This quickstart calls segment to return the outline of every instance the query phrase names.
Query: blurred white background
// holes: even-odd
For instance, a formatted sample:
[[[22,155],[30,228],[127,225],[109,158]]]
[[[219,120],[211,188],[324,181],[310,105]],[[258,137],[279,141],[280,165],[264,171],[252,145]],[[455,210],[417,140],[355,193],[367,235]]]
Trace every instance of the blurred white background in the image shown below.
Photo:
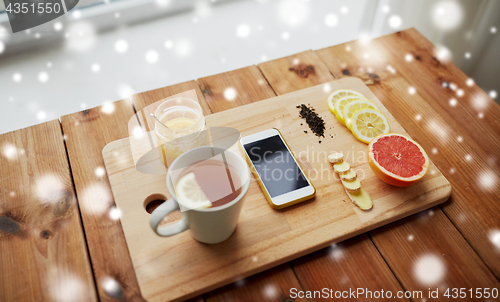
[[[500,1],[494,0],[459,1],[451,0],[348,0],[235,0],[231,1],[161,0],[81,0],[77,7],[58,19],[27,31],[12,34],[5,12],[0,15],[0,133],[15,130],[81,110],[128,97],[132,94],[235,69],[289,55],[310,49],[319,49],[364,37],[373,38],[414,26],[437,46],[477,83],[495,99],[500,86],[500,34],[496,33],[500,25]]]

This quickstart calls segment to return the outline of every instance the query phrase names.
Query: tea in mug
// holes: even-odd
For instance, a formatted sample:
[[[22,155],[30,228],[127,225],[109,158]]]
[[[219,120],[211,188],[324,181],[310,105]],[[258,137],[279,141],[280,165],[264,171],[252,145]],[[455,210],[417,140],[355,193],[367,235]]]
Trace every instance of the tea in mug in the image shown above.
[[[180,204],[190,209],[201,208],[218,207],[226,204],[234,200],[242,191],[242,184],[237,172],[234,167],[227,163],[219,160],[209,159],[191,165],[183,170],[178,179],[175,186],[175,193]]]

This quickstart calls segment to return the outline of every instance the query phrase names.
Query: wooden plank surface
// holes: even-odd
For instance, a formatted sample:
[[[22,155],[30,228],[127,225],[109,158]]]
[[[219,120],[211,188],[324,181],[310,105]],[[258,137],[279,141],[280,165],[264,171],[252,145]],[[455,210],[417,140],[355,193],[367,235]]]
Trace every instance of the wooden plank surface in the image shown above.
[[[397,292],[403,290],[390,269],[380,256],[377,250],[366,234],[364,234],[351,239],[331,246],[293,261],[292,266],[299,279],[304,289],[312,291],[317,290],[321,290],[324,288],[331,289],[335,292],[346,292],[355,291],[360,288],[374,292],[379,290],[390,291],[395,297]],[[337,300],[344,301],[376,301],[380,299],[363,296],[356,298],[345,297]],[[316,301],[320,300],[325,301],[334,299],[309,299],[312,301]],[[409,301],[409,299],[401,298],[393,301]],[[335,298],[335,294],[329,296]]]
[[[405,289],[413,291],[421,291],[426,294],[429,288],[440,288],[441,293],[439,299],[431,299],[438,301],[450,301],[443,295],[446,288],[472,288],[474,292],[476,288],[499,288],[500,284],[492,273],[470,246],[439,207],[429,210],[370,232],[371,237],[384,258]],[[472,299],[468,296],[467,301],[482,301],[485,299]]]
[[[309,50],[301,53],[271,61],[262,63],[258,65],[267,80],[278,96],[287,93],[317,85],[330,81],[334,79],[324,64],[322,64],[318,57],[313,51]]]
[[[99,296],[101,301],[138,301],[142,298],[133,269],[130,257],[123,233],[119,217],[121,212],[115,206],[102,158],[102,150],[107,143],[129,136],[127,122],[135,114],[128,99],[61,117],[63,131],[66,137],[66,144],[84,228],[86,233],[88,246]]]
[[[97,298],[83,230],[81,224],[61,129],[58,119],[45,123],[0,135],[0,169],[3,173],[0,177],[0,301],[96,301]]]
[[[204,101],[200,101],[200,105],[202,108],[204,116],[211,113],[210,109],[207,102],[202,99],[204,99],[201,91],[195,80],[191,81],[185,82],[144,92],[136,94],[134,94],[131,98],[135,111],[137,112],[150,105],[161,100],[174,95],[194,89],[195,88],[198,99]]]
[[[471,87],[466,82],[470,78],[450,60],[441,58],[437,55],[439,51],[434,45],[415,29],[413,28],[402,32],[386,36],[381,42],[381,47],[391,55],[398,58],[394,61],[394,67],[418,88],[418,94],[426,99],[433,100],[433,106],[451,128],[460,130],[462,135],[467,142],[474,142],[490,155],[500,158],[500,135],[500,106],[485,92],[474,83]],[[413,56],[414,60],[407,62],[400,56],[404,51]],[[450,105],[450,99],[457,99],[457,106]],[[499,172],[500,162],[496,161],[493,164]],[[419,74],[426,74],[427,76],[416,76]]]
[[[273,91],[262,74],[257,67],[254,65],[248,67],[198,79],[197,81],[208,105],[213,113],[218,112],[275,96]]]
[[[345,257],[342,261],[342,265],[345,276],[340,288],[354,288],[363,287],[373,290],[380,290],[380,284],[386,284],[389,290],[397,291],[402,289],[375,247],[367,235],[363,234],[344,243],[342,253],[359,257]],[[325,83],[334,79],[328,69],[314,52],[307,51],[295,55],[263,63],[259,66],[274,90],[282,94]],[[296,274],[306,290],[313,290],[324,287],[326,283],[338,284],[339,279],[334,276],[327,276],[321,271],[325,268],[333,270],[339,264],[324,251],[292,262]],[[380,279],[368,278],[359,273],[358,265],[373,271],[375,267],[380,270]],[[297,62],[316,72],[311,75],[302,75],[293,68]],[[357,246],[363,246],[363,256],[356,250]],[[317,279],[321,275],[325,279]]]
[[[442,162],[442,169],[457,189],[451,200],[443,206],[443,210],[497,277],[500,278],[500,255],[493,239],[496,230],[500,230],[500,206],[498,197],[500,193],[500,135],[500,106],[496,103],[481,89],[476,85],[470,87],[464,84],[468,77],[450,61],[436,63],[433,56],[438,51],[417,30],[411,29],[400,34],[387,36],[377,48],[393,51],[399,49],[419,56],[421,60],[416,60],[410,66],[400,58],[393,61],[398,72],[406,79],[409,84],[415,86],[422,100],[432,100],[432,110],[417,105],[425,102],[411,102],[414,112],[424,112],[420,121],[416,123],[418,130],[432,138],[432,132],[429,133],[429,124],[437,120],[442,129],[437,129],[440,138],[432,140],[439,153],[430,155]],[[441,86],[443,81],[457,84],[458,88],[466,91],[463,97],[458,97],[455,91]],[[449,105],[450,98],[458,99],[458,105],[454,107]],[[397,45],[393,48],[388,48],[387,45]],[[423,76],[414,76],[417,71]],[[484,117],[480,118],[478,113],[483,113]],[[394,82],[393,89],[399,84]]]
[[[298,290],[302,290],[302,288],[293,272],[290,268],[289,264],[285,264],[266,271],[238,281],[232,284],[215,290],[204,295],[207,302],[230,302],[263,301],[270,302],[295,301],[299,302],[304,301],[309,301],[305,298],[289,299],[290,295],[290,291],[293,287]]]
[[[473,250],[479,251],[482,259],[493,272],[497,271],[499,257],[487,236],[489,229],[485,224],[498,228],[498,198],[489,192],[479,190],[470,180],[488,168],[478,158],[475,152],[481,152],[481,148],[470,148],[466,142],[458,142],[455,138],[459,136],[456,132],[468,125],[453,125],[460,119],[445,112],[450,109],[434,105],[442,95],[436,101],[430,92],[424,97],[419,94],[427,87],[412,80],[425,78],[436,79],[436,74],[414,68],[403,69],[402,65],[409,64],[404,58],[407,51],[403,46],[388,47],[395,44],[387,40],[398,39],[402,34],[394,34],[370,41],[369,46],[364,46],[356,41],[316,51],[335,77],[355,76],[364,80],[370,88],[393,113],[400,118],[402,126],[427,150],[430,157],[453,185],[452,196],[445,207],[461,208],[451,215],[447,214],[453,223],[445,219],[428,219],[417,215],[402,221],[405,231],[401,231],[395,226],[388,226],[371,233],[373,240],[391,268],[406,289],[417,289],[423,287],[419,279],[410,273],[416,264],[424,256],[423,252],[453,254],[454,259],[465,259],[455,261],[446,259],[445,266],[460,266],[462,273],[447,273],[439,280],[451,287],[462,287],[466,285],[481,287],[485,283],[498,286],[498,282],[478,259]],[[412,46],[418,48],[421,60],[427,60],[431,54],[419,45]],[[420,238],[423,249],[416,249],[413,242],[407,238]],[[433,211],[438,218],[446,217],[439,207]],[[386,248],[390,242],[399,242],[397,249]],[[465,158],[468,153],[475,158],[470,164]],[[433,236],[429,236],[430,229],[447,231],[438,232]],[[409,87],[415,87],[417,94],[408,93]],[[433,227],[428,229],[420,227],[423,222]],[[463,274],[468,274],[468,279],[464,281]],[[413,34],[413,29],[403,33]],[[411,64],[420,64],[419,59]],[[449,237],[455,240],[445,240]],[[472,249],[468,243],[473,243]],[[465,241],[460,232],[466,237]],[[421,118],[414,118],[419,114]]]

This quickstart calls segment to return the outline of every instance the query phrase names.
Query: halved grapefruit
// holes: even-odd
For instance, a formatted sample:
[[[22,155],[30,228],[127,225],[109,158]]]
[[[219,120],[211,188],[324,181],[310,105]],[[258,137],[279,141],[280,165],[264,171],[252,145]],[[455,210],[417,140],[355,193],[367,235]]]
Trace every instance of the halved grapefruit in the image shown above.
[[[375,137],[370,143],[368,147],[368,158],[369,164],[374,173],[383,181],[391,185],[402,187],[408,186],[420,180],[426,174],[429,164],[429,160],[427,155],[423,148],[417,143],[411,139],[400,134],[389,133]]]

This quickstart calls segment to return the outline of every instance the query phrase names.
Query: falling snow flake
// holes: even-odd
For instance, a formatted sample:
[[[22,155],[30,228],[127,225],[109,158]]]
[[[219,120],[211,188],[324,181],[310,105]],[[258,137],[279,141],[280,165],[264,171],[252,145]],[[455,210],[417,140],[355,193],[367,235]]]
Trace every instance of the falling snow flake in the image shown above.
[[[97,167],[95,170],[95,175],[98,177],[102,177],[104,176],[106,172],[104,168],[102,167]]]
[[[99,64],[97,63],[93,63],[91,66],[91,70],[96,73],[100,71],[101,68]]]
[[[178,56],[182,57],[186,57],[190,55],[191,54],[193,50],[193,46],[191,41],[187,39],[180,39],[182,40],[178,40],[175,44],[175,52]]]
[[[13,76],[13,81],[17,83],[21,82],[23,77],[22,76],[20,73],[14,73]]]
[[[251,31],[250,26],[246,24],[241,24],[237,26],[236,31],[236,36],[240,38],[245,38],[249,36]]]
[[[478,178],[477,183],[480,188],[486,191],[490,191],[491,190],[495,187],[499,185],[499,183],[498,176],[493,172],[489,170],[487,171],[481,172]]]
[[[119,53],[125,53],[128,49],[128,42],[126,40],[120,39],[121,40],[117,40],[114,45],[115,50]]]
[[[5,144],[2,149],[3,149],[3,154],[7,159],[11,160],[16,158],[17,156],[17,148],[13,145],[9,144]]]
[[[500,251],[500,230],[496,229],[492,229],[489,233],[488,237],[491,243],[495,246],[498,251]]]
[[[388,20],[389,26],[394,29],[400,28],[403,22],[403,21],[401,17],[397,15],[392,15]]]
[[[37,112],[36,117],[39,121],[45,121],[47,118],[47,113],[45,111],[41,110]]]
[[[38,80],[42,83],[44,83],[48,81],[49,80],[49,76],[47,72],[40,72],[38,76]]]
[[[229,101],[233,101],[236,97],[237,96],[237,92],[235,88],[229,87],[230,88],[226,88],[224,92],[224,98]]]
[[[115,220],[116,220],[120,219],[122,215],[122,211],[118,208],[116,207],[112,207],[109,212],[109,215],[110,219]]]
[[[76,10],[72,12],[72,17],[75,19],[80,19],[81,17],[81,12],[80,10]]]
[[[336,27],[339,21],[338,17],[335,14],[331,13],[326,15],[324,21],[326,26],[331,27],[331,28]]]
[[[170,40],[166,40],[164,43],[164,47],[167,49],[172,49],[173,47],[173,42]]]
[[[296,27],[301,25],[305,23],[309,17],[310,11],[309,4],[302,0],[281,0],[278,4],[278,18],[284,25],[292,27]]]
[[[446,266],[444,262],[440,256],[433,254],[424,254],[418,258],[413,268],[414,275],[417,280],[423,285],[433,285],[438,283],[442,280],[445,275],[446,271]]]
[[[55,23],[54,23],[53,27],[55,31],[59,31],[58,32],[62,30],[63,26],[61,22],[57,22]]]
[[[463,15],[463,8],[458,2],[454,1],[448,1],[444,0],[436,3],[432,9],[432,13],[431,17],[433,22],[436,27],[444,31],[451,30],[456,28],[462,23]]]
[[[155,50],[148,50],[145,55],[145,58],[148,63],[153,64],[157,62],[158,62],[159,58],[159,53]]]
[[[492,99],[496,99],[497,97],[497,92],[495,90],[491,90],[489,93],[489,95]]]

